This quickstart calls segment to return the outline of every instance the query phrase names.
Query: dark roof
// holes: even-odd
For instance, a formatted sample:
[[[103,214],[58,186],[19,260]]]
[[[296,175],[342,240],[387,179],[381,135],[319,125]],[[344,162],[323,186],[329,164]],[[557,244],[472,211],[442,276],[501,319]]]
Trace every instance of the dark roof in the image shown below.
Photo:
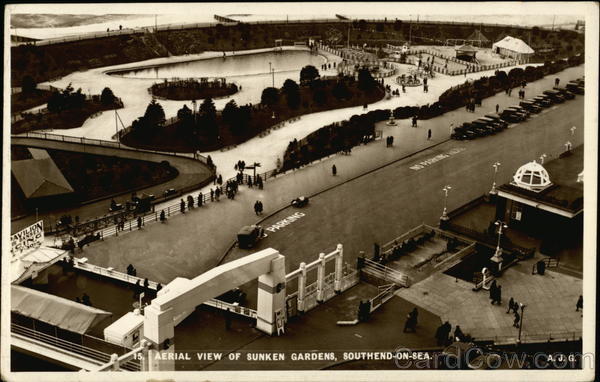
[[[583,162],[584,152],[583,145],[573,150],[571,154],[553,160],[545,164],[544,167],[547,171],[553,185],[540,192],[529,191],[511,184],[503,184],[499,189],[506,192],[568,211],[573,213],[577,213],[583,209],[583,182],[577,182],[578,175],[583,169]]]
[[[458,52],[477,52],[478,50],[476,48],[469,44],[465,44],[454,49]]]
[[[40,159],[30,159],[12,162],[12,172],[27,199],[49,196],[71,193],[75,191],[50,157]]]
[[[474,30],[473,33],[465,40],[480,41],[486,41],[486,42],[490,41],[485,35],[484,36],[480,30]]]

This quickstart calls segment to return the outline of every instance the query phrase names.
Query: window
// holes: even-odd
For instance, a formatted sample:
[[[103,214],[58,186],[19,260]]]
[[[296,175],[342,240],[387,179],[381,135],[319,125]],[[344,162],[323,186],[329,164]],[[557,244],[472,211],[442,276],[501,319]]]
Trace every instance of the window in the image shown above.
[[[512,220],[521,221],[522,217],[522,212],[523,210],[521,205],[517,203],[513,203],[511,210],[511,218]]]

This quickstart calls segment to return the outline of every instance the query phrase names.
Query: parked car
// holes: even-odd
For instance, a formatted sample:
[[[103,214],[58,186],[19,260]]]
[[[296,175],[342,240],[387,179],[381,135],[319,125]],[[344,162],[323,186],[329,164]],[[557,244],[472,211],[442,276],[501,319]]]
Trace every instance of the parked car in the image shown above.
[[[303,207],[307,205],[309,201],[309,198],[304,196],[301,196],[292,200],[291,205],[294,207]]]
[[[114,199],[112,199],[110,204],[109,211],[109,212],[113,212],[123,210],[124,208],[123,204],[119,203],[116,203]]]
[[[506,110],[512,110],[518,113],[519,113],[523,114],[526,119],[529,118],[531,113],[521,106],[517,105],[512,105],[514,106],[507,107]]]
[[[475,137],[479,137],[484,136],[488,134],[488,132],[486,129],[482,129],[481,127],[476,126],[471,123],[465,122],[462,126],[465,130],[474,133]]]
[[[551,98],[552,98],[555,103],[561,103],[565,102],[565,99],[558,91],[554,90],[547,90],[543,92],[543,94]]]
[[[500,114],[493,113],[491,114],[486,114],[485,117],[491,119],[504,126],[504,128],[508,127],[508,123],[501,118]]]
[[[519,105],[528,111],[532,113],[538,113],[542,111],[542,108],[533,101],[527,100],[519,102]]]
[[[547,107],[551,106],[554,102],[549,97],[543,96],[537,96],[530,100],[532,100],[540,106],[543,107]]]
[[[576,82],[570,82],[566,84],[566,89],[571,92],[577,94],[583,95],[584,93],[584,85],[582,85]]]
[[[251,225],[249,226],[245,226],[241,228],[237,235],[239,248],[247,249],[254,247],[259,240],[266,236],[264,234],[264,230],[261,226],[255,225]]]
[[[476,128],[482,129],[485,133],[487,135],[491,134],[495,134],[497,130],[486,121],[480,120],[482,119],[477,119],[477,120],[470,122],[472,123],[470,124]]]
[[[575,98],[575,94],[563,87],[555,87],[552,89],[560,93],[565,99],[570,100]]]
[[[505,121],[499,120],[498,121],[494,119],[486,117],[483,117],[478,120],[481,120],[485,122],[490,126],[497,132],[501,131],[507,127],[508,125]]]
[[[501,114],[501,118],[505,121],[509,123],[517,123],[522,121],[526,118],[523,114],[515,112],[516,111],[505,109]]]
[[[454,129],[453,136],[451,136],[455,139],[459,139],[460,140],[465,139],[472,140],[470,139],[475,139],[478,135],[474,132],[465,127],[461,126]]]

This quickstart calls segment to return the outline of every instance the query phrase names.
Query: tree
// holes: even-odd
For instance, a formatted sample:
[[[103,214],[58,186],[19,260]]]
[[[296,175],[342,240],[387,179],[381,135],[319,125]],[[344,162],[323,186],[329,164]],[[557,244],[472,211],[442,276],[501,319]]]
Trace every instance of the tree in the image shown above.
[[[239,108],[236,103],[235,100],[231,99],[225,106],[222,112],[222,119],[224,123],[230,126],[234,126],[236,124],[238,117],[239,112]]]
[[[161,105],[157,103],[156,99],[152,99],[152,100],[148,106],[144,115],[144,119],[148,127],[152,127],[161,126],[165,123],[165,114],[163,109]]]
[[[336,99],[341,100],[350,98],[351,95],[345,81],[341,80],[334,85],[334,86],[332,90],[332,94]]]
[[[199,121],[199,126],[209,138],[213,140],[217,138],[219,134],[218,128],[217,121],[216,109],[212,98],[209,97],[204,100],[200,106],[199,111],[200,116]]]
[[[192,111],[184,103],[184,106],[180,109],[178,110],[177,115],[178,119],[181,120],[187,120],[191,118],[192,116]]]
[[[21,85],[22,91],[25,94],[29,94],[33,93],[36,89],[37,88],[37,84],[34,79],[30,76],[29,75],[25,75],[22,79]]]
[[[275,106],[278,103],[279,99],[279,94],[278,89],[272,87],[268,87],[263,90],[261,97],[261,103],[264,105],[271,107]]]
[[[303,67],[300,73],[300,81],[301,83],[305,83],[310,82],[320,77],[319,70],[318,72],[317,68],[311,65],[306,65],[308,66]]]
[[[105,87],[102,92],[100,98],[100,100],[103,105],[110,105],[114,103],[115,99],[115,97],[111,89],[107,87]]]
[[[372,76],[370,72],[367,68],[361,68],[358,72],[358,88],[366,92],[371,90],[375,88],[375,81]]]
[[[299,106],[301,101],[300,90],[298,84],[294,81],[288,78],[284,83],[282,89],[287,101],[287,104],[290,108],[295,109]]]

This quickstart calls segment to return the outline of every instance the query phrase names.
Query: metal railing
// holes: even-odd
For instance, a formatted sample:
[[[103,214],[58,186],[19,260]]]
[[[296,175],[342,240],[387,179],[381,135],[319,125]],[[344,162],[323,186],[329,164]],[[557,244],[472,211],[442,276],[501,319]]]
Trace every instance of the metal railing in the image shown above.
[[[582,337],[582,331],[565,331],[549,332],[545,332],[525,333],[521,334],[521,343],[544,343],[551,342],[574,341],[579,341]],[[472,341],[476,343],[481,342],[487,342],[491,341],[498,345],[499,344],[506,344],[517,343],[518,339],[517,335],[501,335],[497,336],[490,336],[474,337]]]
[[[68,352],[74,353],[87,358],[92,362],[100,363],[100,365],[109,362],[111,359],[111,355],[107,353],[85,346],[68,341],[39,331],[16,324],[11,323],[11,333],[14,335],[44,343]],[[139,363],[132,360],[123,364],[122,367],[127,370],[134,371],[139,371],[140,369]],[[99,341],[111,346],[114,347],[115,345],[94,337],[94,342],[95,341]],[[93,338],[89,336],[84,336],[86,337]]]
[[[50,133],[27,132],[25,133],[11,136],[11,138],[29,138],[50,140],[96,146],[107,147],[138,152],[157,154],[178,157],[185,157],[198,160],[204,163],[207,163],[207,159],[199,154],[189,153],[170,152],[137,148],[126,146],[118,142],[99,139],[95,139],[62,135]]]
[[[370,275],[378,278],[388,282],[392,282],[399,286],[404,287],[410,287],[410,281],[408,276],[394,269],[385,266],[369,259],[364,259],[365,261],[362,271]]]
[[[545,268],[555,268],[559,266],[560,260],[559,258],[545,258],[540,260],[533,264],[532,265],[532,275],[537,274],[537,263],[544,263]]]
[[[143,278],[131,275],[112,269],[108,268],[104,268],[99,266],[87,263],[87,259],[85,262],[84,260],[75,258],[74,261],[74,268],[78,269],[103,276],[108,277],[112,279],[119,280],[134,285],[139,282],[139,283],[143,287],[145,279]],[[157,286],[159,283],[152,281],[148,280],[148,288],[153,290],[157,290]]]
[[[385,285],[378,287],[381,292],[370,300],[370,312],[373,312],[380,307],[386,302],[392,298],[396,289],[396,285],[392,283],[392,284]]]

